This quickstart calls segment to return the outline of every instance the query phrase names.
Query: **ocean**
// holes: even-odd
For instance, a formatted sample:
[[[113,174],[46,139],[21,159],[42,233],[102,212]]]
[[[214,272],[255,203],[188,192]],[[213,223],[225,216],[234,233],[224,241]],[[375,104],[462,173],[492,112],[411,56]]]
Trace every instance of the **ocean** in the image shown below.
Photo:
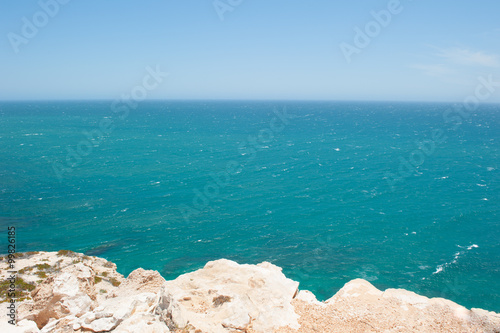
[[[429,297],[444,297],[467,307],[477,307],[500,312],[500,105],[487,104],[475,107],[438,103],[253,101],[152,101],[129,105],[108,101],[34,101],[30,102],[0,102],[0,226],[5,235],[1,252],[7,253],[7,226],[16,226],[16,251],[54,251],[66,249],[103,257],[117,264],[119,272],[126,275],[138,267],[157,270],[168,280],[201,267],[208,261],[223,258],[251,264],[268,261],[281,267],[287,277],[300,282],[300,289],[312,290],[320,300],[326,300],[351,279],[364,278],[380,289],[404,288]]]

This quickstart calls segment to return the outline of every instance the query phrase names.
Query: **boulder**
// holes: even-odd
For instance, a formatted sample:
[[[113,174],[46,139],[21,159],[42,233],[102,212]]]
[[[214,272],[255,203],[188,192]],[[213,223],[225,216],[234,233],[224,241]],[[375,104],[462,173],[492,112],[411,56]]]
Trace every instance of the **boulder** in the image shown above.
[[[79,263],[67,267],[45,279],[31,294],[33,301],[23,312],[21,319],[27,319],[35,321],[37,325],[40,329],[46,325],[50,319],[59,319],[70,315],[79,316],[90,311],[96,297],[94,287],[94,280],[95,274],[93,270],[83,264]]]
[[[150,270],[146,270],[139,268],[129,274],[126,280],[121,284],[116,292],[117,295],[129,295],[148,292],[151,293],[158,293],[161,289],[163,285],[166,281],[157,271]]]
[[[140,325],[136,322],[132,324],[126,324],[127,320],[133,315],[141,317],[142,314],[147,315],[151,315],[158,301],[157,295],[165,281],[158,272],[141,269],[137,269],[130,273],[126,280],[116,289],[112,296],[101,301],[94,311],[87,313],[79,318],[75,323],[84,329],[94,332],[105,332],[115,330],[119,326],[121,331],[127,331],[127,327]],[[164,332],[167,327],[165,324],[156,320],[154,324],[150,319],[152,325],[143,322],[145,330],[157,330]]]
[[[307,303],[324,307],[325,305],[326,307],[325,303],[318,301],[315,295],[311,292],[307,290],[300,290],[295,298],[295,299],[303,301]]]
[[[223,259],[207,263],[204,268],[194,272],[182,275],[175,280],[166,282],[160,294],[160,299],[156,310],[171,329],[189,327],[200,330],[204,332],[217,333],[240,331],[252,329],[256,332],[271,332],[276,328],[283,326],[298,328],[297,316],[294,311],[291,301],[298,291],[298,283],[285,277],[279,267],[266,262],[256,265],[240,265],[232,261]]]
[[[130,296],[121,296],[104,300],[93,312],[89,312],[79,318],[74,323],[80,325],[83,329],[95,332],[105,332],[113,330],[124,321],[134,314],[151,313],[157,301],[157,296],[153,293],[143,293]]]
[[[130,317],[121,323],[113,332],[118,333],[134,333],[138,332],[145,333],[166,333],[170,332],[169,328],[165,323],[160,321],[158,317],[152,314],[142,313],[138,313]]]
[[[11,333],[39,333],[40,331],[37,326],[37,325],[34,321],[26,320],[26,319],[18,322],[16,326],[10,324],[6,321],[4,321],[0,322],[0,332]]]
[[[70,316],[64,317],[60,319],[54,320],[56,319],[51,318],[48,324],[43,327],[40,332],[43,333],[63,333],[72,332],[73,330],[73,322],[76,318],[75,316],[71,315]]]
[[[24,319],[26,320],[22,320],[17,323],[17,327],[22,329],[24,333],[35,333],[39,332],[36,322],[28,320]]]

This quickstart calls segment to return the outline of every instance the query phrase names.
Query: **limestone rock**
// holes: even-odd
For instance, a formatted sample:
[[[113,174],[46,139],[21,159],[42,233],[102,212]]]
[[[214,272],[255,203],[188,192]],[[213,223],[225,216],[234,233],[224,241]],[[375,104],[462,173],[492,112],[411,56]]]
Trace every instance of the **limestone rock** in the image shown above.
[[[27,320],[23,320],[18,322],[16,326],[10,324],[6,321],[2,322],[0,322],[0,332],[11,333],[39,333],[40,331],[34,321]]]
[[[28,320],[24,319],[26,320],[22,320],[17,323],[17,327],[22,329],[24,333],[35,333],[39,332],[39,330],[36,323],[33,321]]]
[[[356,298],[362,296],[365,298],[371,296],[370,298],[377,299],[383,295],[383,292],[374,287],[372,284],[365,280],[361,279],[354,279],[344,285],[333,297],[326,301],[326,303],[334,303],[342,299]]]
[[[110,298],[101,303],[100,306],[93,311],[81,316],[76,323],[85,329],[94,332],[106,332],[114,329],[133,314],[147,313],[151,312],[154,305],[157,300],[157,295],[153,293],[144,293],[131,296],[123,296],[114,298]]]
[[[232,261],[223,259],[207,263],[203,269],[190,273],[182,275],[175,280],[166,282],[160,296],[160,301],[156,310],[170,327],[185,327],[189,325],[204,332],[219,333],[251,329],[257,332],[271,332],[276,328],[287,325],[298,329],[297,317],[290,302],[297,293],[298,283],[286,278],[279,267],[266,262],[256,265],[240,265]]]
[[[166,324],[160,321],[158,316],[152,314],[140,313],[139,314],[135,314],[124,321],[112,332],[121,333],[134,333],[138,332],[145,333],[166,333],[170,332],[170,331]]]
[[[38,327],[41,328],[47,324],[51,318],[58,319],[71,315],[79,316],[89,311],[95,299],[94,280],[95,273],[88,267],[80,263],[65,268],[58,273],[50,276],[41,283],[32,293],[33,303],[30,307],[28,313],[24,314],[25,318],[35,321]]]
[[[115,265],[103,259],[62,251],[58,252],[38,252],[23,256],[15,263],[21,267],[19,273],[25,282],[37,283],[42,271],[50,275],[31,292],[32,298],[17,303],[18,325],[14,326],[7,323],[9,316],[4,312],[0,312],[0,332],[25,333],[110,332],[130,333],[134,332],[157,333],[201,333],[243,332],[254,333],[383,332],[473,332],[500,333],[500,314],[479,309],[469,310],[451,301],[441,298],[430,298],[402,289],[379,290],[367,281],[359,279],[348,282],[327,302],[319,302],[311,292],[297,290],[298,283],[286,278],[280,268],[268,263],[256,265],[240,265],[230,260],[220,260],[207,263],[203,269],[179,277],[175,280],[166,282],[158,272],[139,269],[134,271],[125,279],[117,272]],[[0,278],[6,279],[5,272],[0,271]]]
[[[498,313],[488,311],[481,309],[472,308],[470,312],[470,321],[479,327],[483,327],[489,330],[489,332],[496,333],[500,332],[500,314]]]
[[[381,292],[367,281],[360,279],[356,279],[347,283],[331,298],[325,302],[325,306],[320,306],[311,300],[310,296],[297,297],[293,302],[295,310],[300,316],[299,321],[301,327],[298,332],[287,328],[281,328],[275,333],[344,332],[421,332],[425,333],[446,332],[500,332],[500,315],[492,312],[474,309],[470,311],[464,307],[446,299],[438,298],[428,298],[403,289],[389,289]]]
[[[325,303],[321,302],[318,301],[315,295],[311,292],[307,290],[300,290],[295,298],[295,299],[299,300],[312,304],[320,306],[326,306]]]
[[[73,330],[73,322],[76,318],[75,316],[69,315],[71,316],[64,317],[60,319],[54,320],[56,319],[51,318],[48,324],[43,327],[40,332],[43,333],[61,333],[72,332]]]
[[[167,327],[164,323],[159,322],[158,317],[156,321],[150,318],[151,325],[146,322],[141,324],[128,319],[133,315],[139,316],[151,314],[158,301],[157,293],[166,281],[155,271],[148,271],[141,269],[137,269],[131,273],[127,278],[115,291],[111,297],[100,301],[99,305],[92,311],[80,317],[76,324],[84,329],[94,332],[105,332],[113,330],[120,326],[120,330],[125,331],[131,326],[136,326],[148,330],[158,330],[162,332],[166,331]]]
[[[147,270],[140,268],[130,273],[126,280],[121,284],[115,294],[126,294],[131,295],[133,294],[149,292],[154,293],[158,293],[163,285],[166,281],[157,271]]]

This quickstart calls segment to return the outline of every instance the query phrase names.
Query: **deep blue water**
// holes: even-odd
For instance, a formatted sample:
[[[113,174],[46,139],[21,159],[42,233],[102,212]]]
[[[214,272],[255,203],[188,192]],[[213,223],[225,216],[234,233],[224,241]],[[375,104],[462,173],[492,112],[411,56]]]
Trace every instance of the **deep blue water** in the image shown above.
[[[93,102],[0,102],[0,228],[16,225],[18,251],[68,249],[100,256],[117,263],[119,271],[126,275],[137,267],[159,270],[167,280],[201,267],[209,260],[227,258],[243,263],[271,262],[283,268],[284,273],[323,299],[329,298],[349,280],[359,277],[369,280],[378,288],[405,288],[430,297],[446,297],[465,306],[500,311],[500,105],[485,105],[466,113],[449,113],[453,105],[416,103],[282,102],[239,102],[189,101],[145,102],[129,110],[115,108],[111,101]]]

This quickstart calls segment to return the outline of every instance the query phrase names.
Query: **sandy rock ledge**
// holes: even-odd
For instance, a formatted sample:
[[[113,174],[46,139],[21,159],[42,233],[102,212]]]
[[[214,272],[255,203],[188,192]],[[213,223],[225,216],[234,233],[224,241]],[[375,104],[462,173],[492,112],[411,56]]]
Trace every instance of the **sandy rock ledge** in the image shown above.
[[[397,289],[379,290],[365,280],[357,279],[349,282],[331,298],[325,302],[319,302],[311,292],[298,289],[299,284],[285,277],[280,268],[267,262],[256,265],[241,265],[225,259],[208,262],[203,269],[183,275],[172,281],[165,281],[158,272],[138,269],[125,278],[117,272],[114,264],[101,258],[87,256],[69,251],[53,252],[32,252],[18,255],[16,260],[17,280],[17,326],[8,324],[6,305],[0,316],[0,332],[27,333],[44,332],[139,332],[214,333],[239,332],[243,333],[380,332],[500,332],[500,314],[479,309],[469,310],[447,299],[423,297],[407,290]],[[6,260],[0,260],[0,278],[2,282],[8,279]],[[0,294],[0,302],[8,301],[4,286]]]

